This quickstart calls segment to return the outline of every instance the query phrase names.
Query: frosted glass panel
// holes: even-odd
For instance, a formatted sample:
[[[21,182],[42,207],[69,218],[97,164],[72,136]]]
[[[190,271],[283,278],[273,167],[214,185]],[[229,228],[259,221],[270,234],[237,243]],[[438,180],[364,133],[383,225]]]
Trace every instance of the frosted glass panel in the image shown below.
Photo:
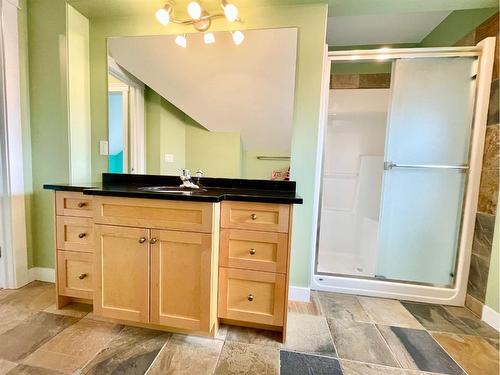
[[[380,250],[376,275],[391,279],[432,283],[445,285],[450,282],[454,264],[462,206],[463,189],[466,175],[455,170],[394,170],[386,172],[380,237]]]
[[[474,58],[441,58],[435,59],[396,60],[393,68],[392,97],[389,114],[385,156],[385,161],[401,165],[428,166],[418,169],[403,167],[384,170],[379,238],[379,253],[376,275],[390,279],[448,285],[452,281],[459,233],[466,173],[458,169],[440,169],[433,166],[462,166],[467,164],[473,111],[474,80],[473,76]]]

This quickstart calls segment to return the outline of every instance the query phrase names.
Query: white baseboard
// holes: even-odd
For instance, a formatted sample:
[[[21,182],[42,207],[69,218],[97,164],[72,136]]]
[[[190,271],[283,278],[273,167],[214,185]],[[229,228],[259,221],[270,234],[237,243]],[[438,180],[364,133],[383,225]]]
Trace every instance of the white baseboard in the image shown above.
[[[494,310],[486,305],[484,305],[482,315],[482,320],[489,325],[498,331],[500,331],[500,313]]]
[[[54,283],[55,281],[55,270],[52,268],[47,268],[35,267],[28,270],[29,274],[30,281],[38,280],[39,281],[51,282]]]
[[[289,300],[301,302],[310,302],[310,288],[298,287],[290,286],[289,289]]]

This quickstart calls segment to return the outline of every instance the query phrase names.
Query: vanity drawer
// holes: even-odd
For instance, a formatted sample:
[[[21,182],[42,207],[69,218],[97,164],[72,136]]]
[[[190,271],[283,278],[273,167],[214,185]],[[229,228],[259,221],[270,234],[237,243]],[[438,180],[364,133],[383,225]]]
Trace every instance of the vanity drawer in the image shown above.
[[[246,269],[273,272],[285,273],[287,266],[288,235],[285,233],[261,232],[230,229],[222,229],[220,236],[220,266]]]
[[[92,276],[93,272],[92,265],[92,254],[79,252],[65,251],[58,251],[58,269],[57,271],[59,295],[88,299],[93,299],[93,291]]]
[[[94,243],[93,220],[88,218],[63,216],[57,216],[57,246],[58,250],[63,250],[87,252],[93,252]]]
[[[281,274],[219,267],[219,278],[218,313],[220,318],[235,320],[268,325],[279,326],[283,325],[284,310],[285,304],[286,276]]]
[[[224,228],[243,229],[265,231],[269,231],[287,233],[289,224],[289,213],[290,209],[289,205],[283,204],[262,203],[226,201],[222,202],[221,221],[221,226]]]
[[[214,204],[206,202],[192,202],[165,200],[145,199],[110,197],[94,197],[94,223],[101,224],[142,227],[156,229],[164,229],[179,230],[193,232],[202,232],[211,233],[213,217],[213,208]]]
[[[57,215],[71,216],[86,217],[93,217],[93,206],[92,197],[86,196],[79,192],[56,191],[56,209]]]

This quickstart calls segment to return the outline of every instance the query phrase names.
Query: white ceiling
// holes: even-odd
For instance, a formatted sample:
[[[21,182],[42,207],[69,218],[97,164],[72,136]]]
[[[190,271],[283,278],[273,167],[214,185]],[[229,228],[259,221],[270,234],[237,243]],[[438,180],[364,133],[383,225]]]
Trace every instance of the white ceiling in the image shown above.
[[[117,63],[210,131],[225,132],[240,132],[245,149],[260,150],[281,150],[285,151],[290,149],[292,132],[297,44],[297,28],[292,28],[245,31],[245,40],[239,47],[233,44],[230,33],[225,32],[215,33],[216,43],[212,45],[204,45],[202,33],[187,35],[189,45],[185,50],[174,43],[175,36],[157,36],[113,38],[109,39],[109,47],[110,55]]]
[[[406,43],[419,43],[426,36],[449,15],[452,11],[438,11],[434,12],[419,12],[379,15],[341,16],[328,17],[327,42],[329,46],[341,46]]]

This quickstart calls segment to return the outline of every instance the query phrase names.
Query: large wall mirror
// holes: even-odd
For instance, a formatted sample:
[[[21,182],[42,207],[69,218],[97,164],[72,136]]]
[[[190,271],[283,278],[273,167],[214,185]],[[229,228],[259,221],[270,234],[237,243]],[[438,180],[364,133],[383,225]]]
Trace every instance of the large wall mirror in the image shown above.
[[[206,44],[202,33],[186,35],[186,44],[180,43],[176,35],[108,38],[108,109],[109,173],[138,173],[176,175],[181,168],[203,171],[205,176],[212,177],[263,179],[287,179],[289,174],[296,70],[297,28],[282,28],[245,31],[243,43],[236,45],[230,32],[214,33],[216,43]]]

